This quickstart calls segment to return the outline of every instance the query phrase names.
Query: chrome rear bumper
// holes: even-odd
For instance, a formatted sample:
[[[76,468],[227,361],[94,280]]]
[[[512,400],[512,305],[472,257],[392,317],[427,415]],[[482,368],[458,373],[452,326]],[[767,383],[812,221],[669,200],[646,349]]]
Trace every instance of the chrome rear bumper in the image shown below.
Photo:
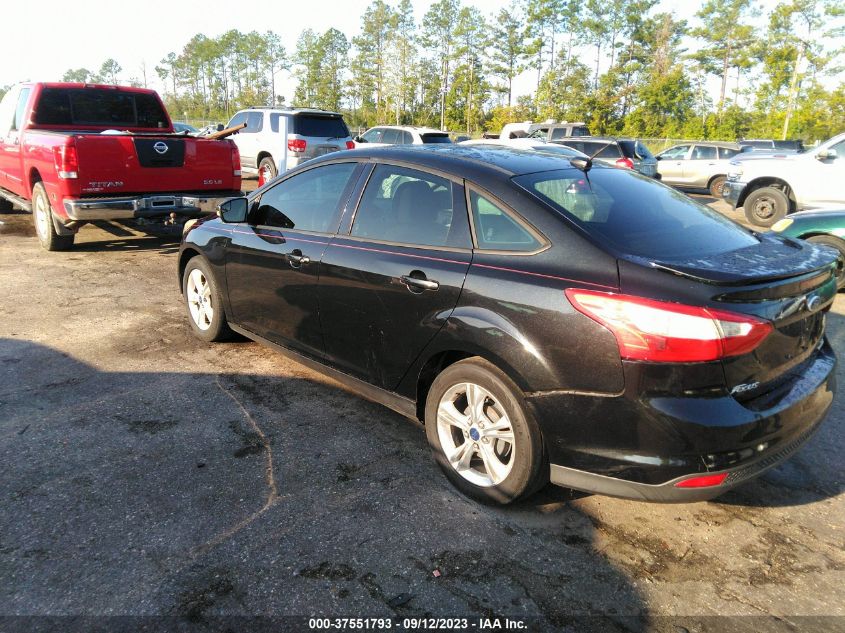
[[[178,215],[199,216],[215,211],[217,205],[224,201],[240,195],[239,192],[233,192],[231,196],[174,195],[150,195],[115,198],[103,198],[64,200],[64,209],[69,219],[76,221],[109,220],[149,217],[174,213]]]

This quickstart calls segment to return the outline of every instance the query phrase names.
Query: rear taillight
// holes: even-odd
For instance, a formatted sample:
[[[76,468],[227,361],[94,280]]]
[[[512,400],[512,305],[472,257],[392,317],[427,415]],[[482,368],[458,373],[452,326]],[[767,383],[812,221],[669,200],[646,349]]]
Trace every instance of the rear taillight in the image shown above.
[[[346,141],[345,146],[346,144],[346,149],[355,149],[355,143],[352,141]]]
[[[289,151],[299,153],[306,151],[307,143],[304,139],[289,139],[288,142],[288,147]]]
[[[624,157],[616,160],[615,162],[616,166],[621,168],[634,169],[634,164],[630,158]]]
[[[241,177],[241,165],[239,151],[238,147],[232,141],[231,146],[231,153],[233,176],[236,177]]]
[[[727,477],[728,473],[721,473],[719,474],[697,476],[682,480],[674,484],[675,487],[684,488],[696,488],[716,486],[721,485]]]
[[[54,147],[54,162],[57,173],[60,179],[78,179],[78,158],[76,148],[72,140],[65,144]]]
[[[609,329],[616,336],[622,359],[661,362],[705,362],[748,353],[757,347],[773,329],[771,323],[748,316],[709,308],[690,306],[626,295],[569,288],[565,295],[577,310]]]

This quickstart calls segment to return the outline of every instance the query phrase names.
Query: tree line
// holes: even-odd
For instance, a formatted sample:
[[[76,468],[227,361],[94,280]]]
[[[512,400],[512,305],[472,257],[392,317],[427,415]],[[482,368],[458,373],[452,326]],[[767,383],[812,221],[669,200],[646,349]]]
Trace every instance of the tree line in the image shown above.
[[[285,103],[277,89],[279,72],[290,71],[297,82],[292,104],[342,111],[353,128],[388,123],[426,125],[472,134],[498,130],[509,121],[554,119],[587,121],[594,133],[660,137],[733,139],[747,137],[822,139],[845,130],[845,81],[828,89],[825,78],[842,73],[842,49],[834,45],[845,33],[845,6],[838,0],[783,0],[764,17],[753,0],[706,0],[691,23],[657,10],[658,0],[632,0],[610,3],[599,0],[518,0],[490,16],[460,0],[437,0],[417,23],[411,0],[373,0],[359,20],[359,32],[351,37],[334,27],[322,33],[306,28],[295,42],[285,45],[276,33],[229,31],[215,38],[195,34],[180,52],[170,52],[154,69],[165,86],[164,96],[173,116],[222,121],[245,106]],[[111,58],[95,74],[83,69],[68,70],[64,80],[117,80],[122,68]],[[514,96],[513,81],[528,70],[535,90],[529,95]],[[712,96],[706,86],[711,76],[718,79],[719,93]],[[146,68],[142,68],[143,78],[132,77],[131,84],[147,85]],[[683,46],[691,37],[697,44],[692,52]],[[765,21],[765,27],[752,26],[759,17]]]

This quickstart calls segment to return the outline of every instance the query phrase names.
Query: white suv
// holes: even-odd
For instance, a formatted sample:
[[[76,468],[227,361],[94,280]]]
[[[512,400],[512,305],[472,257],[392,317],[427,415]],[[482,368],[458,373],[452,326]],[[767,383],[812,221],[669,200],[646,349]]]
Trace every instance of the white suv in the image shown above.
[[[376,126],[355,138],[356,145],[363,145],[367,147],[375,147],[393,145],[411,145],[443,143],[452,143],[448,133],[443,131],[432,128],[411,126]]]
[[[354,148],[354,144],[341,114],[318,109],[300,108],[252,107],[237,112],[228,123],[227,128],[245,123],[247,127],[231,137],[238,147],[241,158],[241,168],[244,173],[258,174],[260,184],[312,158],[335,151]]]

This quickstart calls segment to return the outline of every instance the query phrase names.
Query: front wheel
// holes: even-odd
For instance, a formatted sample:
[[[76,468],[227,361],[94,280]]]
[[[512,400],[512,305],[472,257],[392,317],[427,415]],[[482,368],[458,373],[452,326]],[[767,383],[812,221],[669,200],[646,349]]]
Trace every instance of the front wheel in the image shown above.
[[[188,263],[183,274],[183,292],[190,324],[195,335],[202,340],[209,342],[225,340],[232,335],[222,305],[221,297],[218,287],[208,264],[198,257],[194,257]]]
[[[837,263],[836,282],[838,291],[845,288],[845,241],[837,237],[830,235],[816,235],[806,238],[806,241],[827,246],[833,248],[839,252],[839,260]]]
[[[751,192],[747,197],[743,205],[746,217],[749,222],[758,226],[769,227],[785,217],[789,209],[789,199],[783,191],[774,187],[762,187]]]
[[[451,483],[466,495],[483,502],[504,505],[529,495],[548,481],[548,468],[545,462],[540,431],[525,403],[520,389],[502,372],[492,364],[480,358],[472,358],[450,365],[433,382],[426,401],[425,424],[427,437],[435,459]]]
[[[33,186],[32,197],[32,206],[33,220],[37,236],[43,248],[49,251],[62,251],[70,249],[74,242],[74,235],[59,235],[56,231],[53,221],[53,216],[47,192],[42,182],[38,182]]]

